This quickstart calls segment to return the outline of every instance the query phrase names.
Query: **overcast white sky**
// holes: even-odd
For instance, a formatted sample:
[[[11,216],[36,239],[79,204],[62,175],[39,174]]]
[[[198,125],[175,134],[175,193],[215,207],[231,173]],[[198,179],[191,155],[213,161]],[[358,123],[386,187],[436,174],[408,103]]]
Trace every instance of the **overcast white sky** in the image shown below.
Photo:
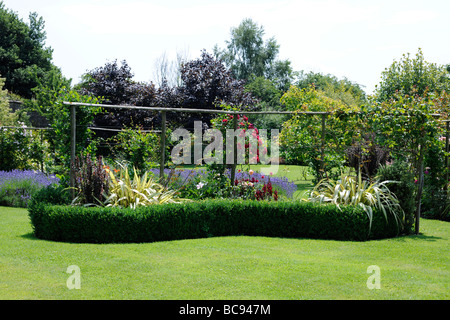
[[[23,20],[28,22],[28,13],[35,12],[44,18],[47,35],[47,45],[53,48],[54,63],[60,68],[65,76],[73,79],[73,84],[78,83],[82,74],[115,59],[119,61],[126,60],[134,73],[137,81],[154,81],[154,62],[164,53],[173,58],[177,51],[188,52],[191,58],[199,58],[202,48],[211,53],[215,44],[225,48],[225,41],[230,39],[230,28],[237,27],[244,18],[250,18],[265,28],[266,38],[274,37],[280,46],[280,59],[289,59],[295,71],[302,70],[333,74],[339,78],[344,77],[365,87],[366,92],[370,94],[380,80],[381,72],[395,60],[399,60],[406,52],[415,55],[420,47],[427,61],[439,64],[450,64],[450,0],[384,0],[378,1],[356,0],[283,0],[279,1],[255,0],[140,0],[3,0],[6,7],[18,13]]]

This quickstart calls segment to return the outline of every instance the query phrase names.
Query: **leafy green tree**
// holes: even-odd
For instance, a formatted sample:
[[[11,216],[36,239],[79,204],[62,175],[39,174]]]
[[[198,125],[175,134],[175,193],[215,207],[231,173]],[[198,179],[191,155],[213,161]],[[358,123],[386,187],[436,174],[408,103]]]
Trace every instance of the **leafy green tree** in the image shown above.
[[[262,102],[264,102],[271,106],[280,106],[280,99],[284,92],[282,90],[278,89],[276,85],[270,80],[263,77],[255,77],[250,79],[245,86],[245,90],[251,93],[254,97],[258,98]]]
[[[47,119],[49,123],[54,123],[56,114],[53,111],[52,107],[57,99],[59,93],[63,90],[71,88],[71,80],[64,77],[59,68],[53,67],[45,76],[37,79],[37,86],[32,89],[33,94],[33,98],[25,101],[26,109],[36,111]]]
[[[323,75],[325,74],[311,72],[307,73],[301,71],[298,75],[298,79],[295,84],[301,89],[306,89],[313,85],[316,89],[324,92],[326,96],[342,101],[345,105],[353,105],[360,106],[366,102],[366,95],[361,86],[345,78],[339,80],[336,76],[329,74]]]
[[[111,138],[114,145],[113,152],[115,159],[123,163],[127,164],[130,171],[136,170],[142,173],[158,166],[158,164],[160,157],[160,134],[153,132],[145,132],[138,128],[127,128],[118,133],[115,137]]]
[[[3,89],[4,79],[0,78],[0,170],[26,169],[37,168],[37,165],[43,163],[45,147],[40,139],[38,139],[37,134],[31,131],[20,128],[1,128],[3,126],[17,126],[24,124],[18,122],[19,118],[18,112],[12,112],[9,106],[8,92]]]
[[[6,78],[5,86],[8,90],[25,98],[32,98],[32,89],[37,86],[37,78],[41,78],[52,69],[52,49],[45,46],[46,34],[44,30],[44,20],[35,13],[30,13],[28,24],[19,18],[17,14],[6,8],[2,1],[0,1],[0,74]]]
[[[446,67],[425,61],[421,48],[418,52],[414,59],[408,54],[404,54],[400,61],[394,61],[389,68],[386,68],[382,73],[381,81],[375,92],[378,102],[386,101],[392,98],[395,98],[396,94],[405,95],[415,94],[421,96],[426,92],[435,92],[440,93],[443,91],[450,92],[450,76]]]
[[[65,102],[78,102],[94,104],[99,104],[99,98],[83,95],[69,87],[64,86],[64,82],[56,76],[53,81],[49,81],[44,85],[38,87],[35,91],[36,98],[33,102],[37,110],[49,120],[50,125],[53,130],[48,132],[47,138],[54,153],[55,160],[57,165],[63,165],[62,172],[68,172],[70,163],[71,145],[71,132],[70,107],[62,103]],[[94,154],[97,148],[97,142],[94,138],[94,133],[89,127],[93,125],[95,115],[102,111],[100,107],[84,106],[78,106],[76,109],[76,119],[77,123],[76,134],[76,151],[77,155],[86,154]]]
[[[241,80],[248,80],[252,77],[264,77],[273,81],[281,88],[288,89],[293,73],[289,60],[279,61],[277,58],[279,51],[279,46],[273,37],[265,41],[263,39],[265,32],[263,27],[258,25],[252,19],[244,19],[238,27],[231,29],[231,37],[230,41],[226,41],[227,46],[226,49],[219,49],[216,44],[214,50],[214,54],[219,58],[223,60],[226,66],[230,68],[235,78]]]
[[[339,174],[339,170],[331,170],[335,168],[343,169],[345,162],[345,155],[343,151],[351,144],[353,140],[360,137],[357,118],[345,115],[360,110],[355,106],[347,106],[342,101],[333,99],[327,96],[322,90],[317,90],[313,85],[306,89],[301,89],[296,86],[292,86],[282,97],[281,101],[287,110],[298,111],[290,119],[284,122],[280,137],[281,148],[283,155],[288,163],[308,165],[317,182],[324,178],[332,178],[335,174]],[[305,114],[301,112],[328,112],[328,115]],[[322,131],[322,117],[325,117],[326,124],[325,131]]]
[[[394,161],[408,161],[410,169],[416,178],[416,234],[419,230],[418,219],[421,208],[421,202],[425,196],[427,207],[441,208],[448,205],[448,195],[443,199],[439,196],[424,192],[443,191],[448,182],[446,178],[448,171],[444,164],[445,148],[445,143],[442,138],[445,134],[443,128],[433,115],[434,114],[447,108],[448,100],[448,95],[444,91],[439,95],[425,91],[422,95],[407,95],[397,94],[391,99],[381,102],[374,101],[367,108],[363,108],[364,115],[367,123],[377,135],[379,144],[389,149]]]
[[[278,88],[274,82],[264,77],[255,77],[250,79],[245,86],[245,90],[251,93],[256,98],[260,101],[256,105],[257,109],[261,111],[278,111],[282,109],[280,101],[281,96],[284,94],[284,91]],[[281,129],[283,122],[287,120],[291,115],[257,114],[249,114],[248,116],[251,122],[254,123],[257,128],[262,129],[268,129],[268,136],[270,139],[271,129]]]

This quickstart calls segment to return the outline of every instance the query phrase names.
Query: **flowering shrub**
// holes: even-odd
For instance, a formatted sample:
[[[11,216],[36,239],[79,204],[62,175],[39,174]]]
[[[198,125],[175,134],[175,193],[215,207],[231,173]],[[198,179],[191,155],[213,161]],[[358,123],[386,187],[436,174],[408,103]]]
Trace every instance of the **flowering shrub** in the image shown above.
[[[236,180],[254,179],[256,185],[262,188],[264,184],[269,184],[269,181],[274,190],[272,191],[276,191],[279,195],[281,194],[288,198],[292,198],[294,194],[297,189],[297,187],[294,182],[285,177],[277,177],[272,174],[266,175],[260,172],[254,171],[252,170],[246,171],[238,169],[236,173]]]
[[[175,170],[165,169],[165,173],[168,177],[168,183],[174,189],[178,189],[182,197],[194,199],[217,198],[230,198],[253,199],[259,200],[266,199],[278,200],[282,196],[287,198],[291,198],[297,189],[296,185],[285,177],[276,177],[269,174],[268,176],[252,170],[246,171],[240,169],[236,171],[234,184],[230,185],[230,171],[226,170],[224,176],[202,168],[200,169],[193,169]],[[159,175],[159,168],[150,170],[157,176]]]
[[[235,117],[237,117],[237,129],[239,133],[239,138],[244,138],[244,146],[242,146],[238,138],[237,146],[238,150],[242,150],[244,147],[244,162],[247,164],[251,163],[256,164],[260,162],[260,156],[265,156],[268,154],[267,143],[260,134],[259,130],[254,124],[250,122],[247,116],[243,115],[222,114],[216,118],[211,120],[213,127],[221,131],[224,137],[226,136],[226,129],[234,129],[233,122]],[[251,143],[250,138],[247,133],[250,130],[252,138],[256,143]],[[263,145],[263,155],[260,154],[260,149]],[[226,106],[221,106],[226,109],[231,107]],[[226,161],[222,162],[226,164]]]
[[[51,185],[59,185],[60,179],[53,175],[48,175],[38,171],[28,170],[13,170],[11,171],[0,171],[0,205],[19,207],[27,207],[29,200],[35,193],[41,189]]]
[[[217,198],[228,198],[230,195],[230,189],[231,187],[229,175],[228,175],[220,170],[194,169],[190,170],[172,170],[166,169],[164,173],[168,176],[167,183],[172,189],[176,189],[182,198],[194,199]],[[159,175],[159,169],[153,169],[152,171],[155,175]]]

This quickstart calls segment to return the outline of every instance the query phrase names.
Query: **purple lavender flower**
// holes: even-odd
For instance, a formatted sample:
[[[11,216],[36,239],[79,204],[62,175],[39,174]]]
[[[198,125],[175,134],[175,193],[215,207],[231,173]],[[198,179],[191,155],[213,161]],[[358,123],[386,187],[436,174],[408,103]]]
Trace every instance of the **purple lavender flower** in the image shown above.
[[[297,189],[296,184],[285,177],[278,177],[267,175],[254,171],[251,175],[247,172],[238,170],[235,175],[235,179],[239,180],[252,179],[258,180],[254,184],[257,188],[270,181],[273,187],[280,192],[284,193],[287,197],[291,198]],[[171,173],[171,169],[165,169],[163,173],[167,176],[172,173],[172,185],[175,187],[179,187],[190,182],[204,180],[207,178],[207,173],[206,169],[189,169],[175,170]],[[153,174],[159,178],[159,169],[152,169]],[[231,178],[231,174],[228,169],[226,173]]]
[[[0,203],[8,205],[21,206],[26,206],[29,200],[34,193],[40,189],[53,184],[56,185],[60,184],[60,179],[53,175],[48,175],[39,171],[27,170],[13,170],[11,171],[0,171]]]
[[[191,182],[198,178],[205,177],[207,174],[205,169],[180,169],[174,170],[168,169],[164,169],[164,175],[171,178],[171,183],[176,186],[180,186]],[[159,169],[152,169],[150,171],[156,176],[154,177],[159,177]]]

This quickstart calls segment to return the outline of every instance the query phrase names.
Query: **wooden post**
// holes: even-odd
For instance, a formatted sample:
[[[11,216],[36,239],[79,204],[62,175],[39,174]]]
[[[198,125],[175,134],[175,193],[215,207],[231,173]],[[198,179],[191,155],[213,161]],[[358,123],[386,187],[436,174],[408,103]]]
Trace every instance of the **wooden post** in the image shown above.
[[[161,152],[160,159],[160,182],[162,182],[164,178],[164,171],[165,155],[165,151],[166,121],[166,111],[162,111],[161,114],[161,126],[160,147],[161,147],[160,152]]]
[[[423,188],[424,181],[423,170],[423,159],[424,157],[423,152],[421,147],[420,151],[419,160],[418,166],[419,170],[418,189],[416,201],[417,205],[416,204],[415,223],[415,234],[419,234],[420,224],[421,204],[421,199]]]
[[[321,142],[321,161],[323,174],[325,174],[325,139],[326,121],[326,114],[322,114],[322,123]]]
[[[445,170],[446,174],[445,175],[446,179],[445,188],[447,191],[449,180],[449,155],[448,157],[449,149],[449,145],[450,127],[450,122],[448,121],[446,121],[446,127],[445,146],[445,153],[446,151],[445,160]]]
[[[231,166],[231,172],[230,179],[231,185],[234,185],[236,169],[237,161],[237,138],[235,133],[236,133],[238,121],[237,120],[238,113],[235,113],[233,119],[233,131],[234,129],[233,136],[233,147],[234,157],[233,162]]]
[[[71,121],[71,151],[70,172],[70,182],[72,201],[75,197],[75,175],[74,168],[76,153],[76,107],[75,105],[71,105],[70,117]]]
[[[43,130],[39,130],[38,133],[39,131],[41,145],[44,145],[43,134]],[[41,163],[40,161],[41,172],[44,172],[44,159],[42,159]]]

